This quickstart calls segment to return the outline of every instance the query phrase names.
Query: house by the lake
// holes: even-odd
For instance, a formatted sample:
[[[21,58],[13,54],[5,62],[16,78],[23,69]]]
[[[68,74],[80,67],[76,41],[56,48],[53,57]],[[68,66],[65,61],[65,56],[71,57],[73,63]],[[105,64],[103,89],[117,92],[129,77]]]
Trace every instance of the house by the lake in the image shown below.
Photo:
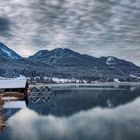
[[[23,94],[27,93],[28,88],[28,84],[26,79],[4,79],[0,80],[0,93],[13,93],[14,92],[19,93],[23,93]]]

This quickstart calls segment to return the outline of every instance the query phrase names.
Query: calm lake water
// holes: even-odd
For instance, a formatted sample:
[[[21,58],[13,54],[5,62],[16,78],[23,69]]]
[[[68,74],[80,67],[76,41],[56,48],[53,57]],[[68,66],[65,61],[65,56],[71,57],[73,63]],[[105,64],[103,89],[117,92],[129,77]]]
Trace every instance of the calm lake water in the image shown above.
[[[114,89],[110,90],[103,89],[93,90],[69,90],[65,90],[53,91],[50,98],[44,97],[40,97],[40,99],[30,98],[29,96],[29,100],[24,101],[6,102],[3,107],[1,111],[1,115],[5,120],[7,127],[3,129],[0,133],[0,140],[140,140],[140,87],[123,87],[118,90]]]

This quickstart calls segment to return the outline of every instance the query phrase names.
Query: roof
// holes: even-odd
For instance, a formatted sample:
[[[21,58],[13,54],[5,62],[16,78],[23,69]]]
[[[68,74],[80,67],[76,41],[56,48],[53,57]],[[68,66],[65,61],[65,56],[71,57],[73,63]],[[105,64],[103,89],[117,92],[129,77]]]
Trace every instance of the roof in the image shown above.
[[[21,88],[25,88],[26,86],[27,80],[26,79],[20,80],[16,79],[12,79],[12,80],[7,79],[5,80],[0,80],[0,89],[8,89]]]

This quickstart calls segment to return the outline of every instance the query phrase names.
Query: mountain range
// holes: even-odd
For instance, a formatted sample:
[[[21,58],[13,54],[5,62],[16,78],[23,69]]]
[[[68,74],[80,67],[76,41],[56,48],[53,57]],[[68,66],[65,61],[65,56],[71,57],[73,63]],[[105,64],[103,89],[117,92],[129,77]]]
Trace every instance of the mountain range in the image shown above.
[[[53,50],[50,51],[46,50],[41,50],[36,53],[28,58],[24,58],[12,50],[2,43],[0,43],[0,76],[11,77],[15,77],[21,75],[30,76],[28,77],[43,76],[53,77],[66,78],[73,78],[91,80],[100,80],[98,79],[110,80],[114,78],[118,78],[122,80],[128,81],[132,78],[131,75],[134,75],[138,77],[140,76],[140,67],[137,66],[131,62],[117,58],[112,56],[104,57],[100,57],[98,58],[84,54],[81,54],[72,50],[66,48],[62,49],[63,48],[57,48]]]

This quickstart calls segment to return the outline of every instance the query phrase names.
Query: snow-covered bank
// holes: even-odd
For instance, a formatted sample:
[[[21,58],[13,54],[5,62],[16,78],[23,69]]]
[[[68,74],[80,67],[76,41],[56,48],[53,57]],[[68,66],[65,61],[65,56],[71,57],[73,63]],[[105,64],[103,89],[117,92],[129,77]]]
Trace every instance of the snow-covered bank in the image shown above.
[[[67,84],[69,83],[61,84],[49,84],[49,86],[68,86],[66,85],[71,86],[73,85],[78,86],[82,86],[89,87],[92,86],[90,87],[95,86],[100,86],[98,87],[103,86],[132,86],[139,85],[140,87],[140,82],[118,82],[120,83],[114,82],[103,82],[105,83],[101,82],[94,82],[96,83],[84,84],[83,83],[79,84],[71,83]]]
[[[43,87],[48,86],[53,89],[79,89],[77,90],[82,89],[82,90],[84,89],[89,90],[87,89],[98,90],[103,90],[101,89],[108,90],[122,90],[126,87],[124,86],[139,87],[140,87],[140,82],[118,82],[120,83],[112,82],[106,82],[104,83],[100,82],[96,83],[98,82],[94,83],[86,84],[80,83],[82,84],[71,83],[55,84],[42,84],[30,85],[30,88],[35,87],[33,86],[38,87]]]

